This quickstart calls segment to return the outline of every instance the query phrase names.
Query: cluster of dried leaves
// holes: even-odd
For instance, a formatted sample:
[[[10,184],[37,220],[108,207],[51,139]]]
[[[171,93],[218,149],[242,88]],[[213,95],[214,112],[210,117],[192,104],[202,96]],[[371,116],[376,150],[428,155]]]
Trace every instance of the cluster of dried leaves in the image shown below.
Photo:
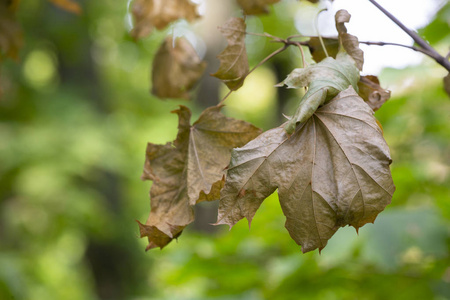
[[[349,22],[350,16],[346,11],[339,11],[336,16],[336,25],[339,35],[337,39],[324,39],[331,56],[327,58],[317,38],[311,38],[308,44],[316,64],[300,69],[293,70],[281,84],[291,88],[308,88],[306,93],[292,117],[283,126],[262,132],[251,124],[223,116],[220,105],[206,109],[195,123],[190,123],[191,112],[184,105],[175,111],[179,116],[178,134],[176,140],[165,145],[148,144],[143,179],[154,181],[150,191],[151,211],[145,224],[139,223],[141,237],[147,237],[149,242],[146,250],[157,247],[162,248],[180,235],[185,227],[194,220],[193,206],[202,201],[220,200],[217,224],[233,225],[244,217],[250,222],[264,199],[278,189],[281,206],[286,217],[286,228],[304,252],[323,248],[339,227],[349,225],[358,228],[374,220],[390,201],[395,189],[389,167],[391,160],[388,148],[373,113],[389,98],[389,92],[381,88],[375,76],[359,77],[363,62],[363,55],[356,37],[347,33],[344,23]],[[186,39],[174,39],[169,36],[161,45],[154,59],[152,74],[152,93],[163,98],[189,98],[189,92],[206,68]],[[219,28],[229,45],[218,55],[220,66],[214,76],[222,80],[231,91],[239,89],[250,72],[245,44],[246,26],[243,18],[232,18]],[[133,37],[138,38],[156,28],[165,27],[176,18],[194,19],[198,16],[189,0],[170,0],[165,8],[156,0],[135,0],[133,7],[136,23]],[[267,13],[267,6],[278,0],[262,0],[244,1],[238,0],[245,14]],[[171,11],[170,6],[175,3],[184,9]]]

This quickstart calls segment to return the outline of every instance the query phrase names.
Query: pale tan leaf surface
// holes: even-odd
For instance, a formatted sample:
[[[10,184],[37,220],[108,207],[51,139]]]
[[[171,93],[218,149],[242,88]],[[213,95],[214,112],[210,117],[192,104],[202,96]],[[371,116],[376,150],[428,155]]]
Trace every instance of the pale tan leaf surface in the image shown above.
[[[23,42],[23,34],[20,26],[15,17],[15,12],[17,8],[19,1],[16,0],[9,3],[6,1],[0,1],[0,62],[6,57],[18,60],[19,56],[19,51],[22,46]]]
[[[219,112],[222,106],[210,107],[203,112],[194,124],[190,125],[191,113],[187,107],[181,106],[178,110],[173,112],[179,115],[178,135],[174,142],[163,145],[147,144],[146,159],[142,179],[152,180],[153,184],[150,191],[151,205],[151,212],[145,225],[140,224],[141,237],[148,236],[149,244],[147,249],[158,247],[163,248],[174,238],[180,235],[183,229],[194,220],[192,206],[201,201],[208,201],[220,199],[220,190],[223,186],[225,170],[230,160],[232,148],[242,146],[262,132],[252,125],[243,121],[228,118]]]
[[[81,14],[82,10],[80,6],[77,2],[70,0],[48,0],[51,2],[56,6],[62,9],[75,14]]]
[[[211,75],[222,80],[230,90],[238,90],[243,84],[245,77],[249,71],[249,67],[245,43],[245,34],[246,26],[245,21],[241,18],[231,18],[225,23],[223,27],[219,28],[221,32],[227,40],[228,46],[218,56],[220,63],[219,69],[216,73]]]
[[[450,97],[450,73],[446,76],[445,76],[443,80],[444,84],[444,88],[449,97]]]
[[[269,12],[268,7],[268,5],[276,3],[280,1],[281,0],[237,0],[237,1],[239,5],[243,10],[245,15],[252,15],[265,14]]]
[[[369,75],[367,76],[362,76],[358,82],[358,86],[359,90],[358,93],[374,111],[378,110],[390,97],[391,93],[390,91],[382,88],[379,81],[378,76]]]
[[[336,59],[329,57],[314,65],[311,65],[305,68],[294,69],[280,85],[285,85],[289,88],[297,88],[308,87],[308,91],[303,97],[295,113],[285,126],[286,131],[291,134],[300,123],[304,122],[313,115],[317,108],[333,98],[340,92],[347,89],[350,86],[357,90],[357,83],[359,79],[359,72],[355,66],[352,58],[345,53],[339,53]]]
[[[217,224],[226,224],[232,226],[244,217],[251,221],[261,202],[278,188],[280,203],[286,218],[286,227],[293,239],[301,246],[303,252],[324,248],[331,237],[339,227],[350,225],[357,229],[367,223],[374,221],[376,217],[390,202],[395,189],[389,167],[391,160],[388,147],[377,124],[372,111],[356,93],[351,86],[320,108],[290,136],[281,127],[267,131],[243,147],[233,150],[231,162],[227,174],[225,186],[221,193]]]
[[[172,36],[168,36],[161,45],[153,59],[152,72],[152,93],[156,96],[162,98],[180,98],[189,99],[189,92],[196,84],[202,75],[206,67],[206,63],[201,60],[192,45],[184,38],[178,38],[174,41]]]
[[[359,42],[357,37],[347,33],[347,30],[344,23],[349,23],[351,15],[345,10],[340,10],[336,13],[335,18],[336,28],[339,34],[339,39],[342,45],[345,50],[354,60],[359,70],[362,70],[364,61],[364,56],[363,52],[359,47]]]
[[[131,33],[134,39],[139,39],[146,36],[152,32],[153,28],[156,28],[160,30],[164,28],[172,22],[181,19],[185,19],[190,22],[200,17],[197,11],[197,6],[189,0],[134,0],[132,6],[132,13],[134,17],[135,25]]]

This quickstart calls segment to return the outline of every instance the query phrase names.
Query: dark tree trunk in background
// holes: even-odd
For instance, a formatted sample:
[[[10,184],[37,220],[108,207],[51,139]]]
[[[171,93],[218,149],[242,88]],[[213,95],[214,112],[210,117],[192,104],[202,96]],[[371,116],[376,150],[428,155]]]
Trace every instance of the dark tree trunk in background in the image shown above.
[[[118,300],[125,299],[127,286],[132,286],[138,279],[137,263],[133,261],[133,254],[125,244],[128,239],[129,232],[117,230],[121,223],[121,212],[125,209],[122,206],[120,181],[117,175],[106,170],[100,169],[94,169],[90,177],[86,179],[81,184],[97,191],[106,202],[105,209],[107,214],[112,215],[114,224],[105,228],[104,239],[97,236],[88,237],[88,244],[85,258],[91,269],[99,299]],[[49,4],[46,8],[49,12],[43,12],[40,16],[55,15],[55,21],[49,25],[59,30],[54,30],[48,27],[40,30],[48,30],[43,33],[50,39],[56,49],[59,66],[60,85],[62,89],[69,89],[83,101],[87,102],[94,107],[96,112],[100,115],[105,115],[109,113],[108,103],[101,83],[97,75],[96,65],[91,55],[91,51],[93,44],[88,31],[91,21],[87,19],[89,15],[75,16],[56,8]],[[66,35],[72,35],[71,39]]]

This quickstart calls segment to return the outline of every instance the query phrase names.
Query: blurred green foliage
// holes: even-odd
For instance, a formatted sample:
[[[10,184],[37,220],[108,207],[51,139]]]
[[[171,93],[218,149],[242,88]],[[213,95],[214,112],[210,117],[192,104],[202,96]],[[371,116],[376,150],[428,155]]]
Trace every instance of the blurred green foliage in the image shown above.
[[[175,138],[177,118],[170,113],[180,102],[158,100],[149,95],[149,68],[152,57],[166,32],[154,32],[149,38],[134,43],[126,32],[129,21],[126,2],[104,1],[83,1],[84,12],[80,17],[57,9],[45,1],[22,2],[18,17],[24,30],[26,43],[19,63],[8,61],[2,64],[1,80],[4,93],[0,101],[0,299],[295,299],[450,299],[450,101],[443,91],[441,79],[446,73],[431,61],[402,70],[387,69],[380,76],[381,82],[394,91],[393,96],[375,115],[384,126],[385,138],[391,147],[393,176],[397,189],[391,204],[374,223],[360,229],[359,236],[350,227],[339,230],[320,255],[316,252],[303,255],[284,228],[284,219],[275,194],[265,200],[249,229],[243,220],[229,232],[226,228],[199,230],[191,225],[180,238],[162,251],[143,252],[147,241],[138,239],[138,228],[133,219],[145,220],[149,211],[148,191],[151,183],[140,181],[146,142],[164,143]],[[266,129],[278,124],[273,108],[278,105],[274,88],[266,93],[246,92],[231,99],[226,113],[247,119]],[[292,13],[288,4],[280,4],[271,15],[249,20],[262,30],[284,37],[296,33],[293,24],[285,21]],[[254,85],[276,82],[275,70],[278,64],[289,70],[299,65],[298,53],[289,51],[256,73]],[[448,17],[448,4],[423,32],[438,49],[449,40]],[[257,38],[249,50],[253,55],[252,65],[278,47]],[[261,103],[238,105],[246,99],[265,96]],[[182,102],[192,108],[197,116],[201,108],[194,103]]]

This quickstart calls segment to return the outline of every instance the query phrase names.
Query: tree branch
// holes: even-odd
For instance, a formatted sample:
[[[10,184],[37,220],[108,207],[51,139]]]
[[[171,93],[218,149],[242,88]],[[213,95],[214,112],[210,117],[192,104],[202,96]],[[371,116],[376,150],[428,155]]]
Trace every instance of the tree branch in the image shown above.
[[[408,28],[394,16],[383,7],[374,0],[368,0],[375,6],[404,31],[426,52],[425,54],[432,58],[439,64],[450,72],[450,62],[446,58],[441,55],[423,39],[415,32]]]
[[[402,44],[387,42],[381,42],[363,41],[359,41],[359,43],[369,45],[384,46],[388,45],[392,46],[396,46],[410,49],[415,51],[420,52],[428,56],[431,56],[430,52],[426,50],[412,46],[410,46]]]

